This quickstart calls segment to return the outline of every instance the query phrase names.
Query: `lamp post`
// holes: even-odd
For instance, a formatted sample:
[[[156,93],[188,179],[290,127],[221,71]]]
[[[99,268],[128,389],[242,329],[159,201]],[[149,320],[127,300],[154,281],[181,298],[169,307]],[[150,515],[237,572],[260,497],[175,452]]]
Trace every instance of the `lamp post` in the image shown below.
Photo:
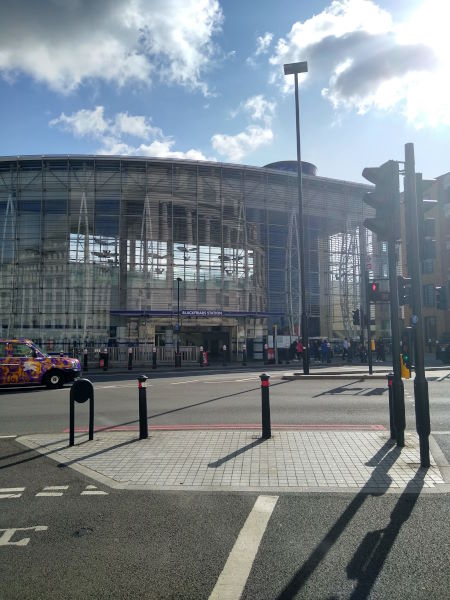
[[[296,130],[297,153],[298,185],[298,201],[299,205],[298,228],[300,255],[299,259],[301,291],[301,304],[302,308],[301,319],[301,327],[303,351],[302,353],[303,361],[303,370],[304,374],[309,374],[309,345],[308,320],[306,310],[305,266],[305,231],[303,213],[302,174],[300,140],[300,120],[298,90],[298,74],[308,72],[307,61],[303,62],[284,64],[284,75],[294,75],[295,79]]]
[[[180,322],[180,284],[183,280],[179,277],[177,277],[177,333],[176,356],[176,366],[179,367],[181,366],[180,353],[180,342],[179,338]]]

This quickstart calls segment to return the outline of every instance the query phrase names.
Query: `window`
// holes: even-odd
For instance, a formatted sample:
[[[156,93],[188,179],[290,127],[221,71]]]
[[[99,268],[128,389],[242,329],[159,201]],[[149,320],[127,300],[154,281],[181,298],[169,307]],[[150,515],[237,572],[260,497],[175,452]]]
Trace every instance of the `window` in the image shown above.
[[[13,356],[16,357],[32,357],[33,355],[33,349],[26,344],[20,343],[14,343],[12,344],[13,350]]]
[[[422,272],[425,274],[432,274],[434,271],[434,260],[432,259],[427,259],[422,262]]]
[[[435,290],[434,285],[426,285],[424,286],[423,287],[423,296],[424,306],[430,307],[434,307],[435,305]]]

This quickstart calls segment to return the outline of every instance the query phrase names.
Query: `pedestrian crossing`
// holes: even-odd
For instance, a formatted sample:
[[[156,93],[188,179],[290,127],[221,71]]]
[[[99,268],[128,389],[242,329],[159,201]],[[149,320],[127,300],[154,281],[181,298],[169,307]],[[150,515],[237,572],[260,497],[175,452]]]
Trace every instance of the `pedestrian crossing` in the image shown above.
[[[52,498],[74,495],[71,491],[69,485],[64,485],[62,486],[45,486],[35,493],[31,492],[34,497],[39,498],[43,497]],[[24,495],[31,495],[27,493],[26,487],[12,487],[6,488],[0,488],[0,500],[5,500],[21,498]],[[108,492],[99,489],[93,485],[87,485],[82,491],[76,494],[82,496],[105,496],[109,495]]]

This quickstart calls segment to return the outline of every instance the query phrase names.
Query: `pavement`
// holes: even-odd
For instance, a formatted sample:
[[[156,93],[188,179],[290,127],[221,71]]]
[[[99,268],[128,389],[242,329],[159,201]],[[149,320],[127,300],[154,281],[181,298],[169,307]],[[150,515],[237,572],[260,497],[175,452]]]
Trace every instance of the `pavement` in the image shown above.
[[[84,433],[78,433],[74,447],[68,447],[68,435],[54,434],[38,434],[19,437],[16,441],[56,461],[59,467],[74,469],[100,483],[115,488],[124,489],[226,491],[359,492],[444,492],[449,492],[448,463],[437,445],[431,437],[432,456],[430,469],[420,469],[418,437],[414,432],[405,432],[405,448],[398,449],[383,426],[329,428],[319,427],[280,426],[273,431],[271,439],[263,439],[255,428],[234,426],[202,428],[188,425],[183,428],[151,427],[148,439],[139,440],[136,426],[127,430],[104,430],[96,432],[91,442]]]
[[[158,365],[155,370],[150,363],[135,363],[130,370],[124,365],[111,365],[107,371],[91,364],[88,370],[83,372],[83,376],[96,375],[115,376],[113,375],[151,373],[152,377],[176,374],[180,375],[202,373],[228,373],[246,371],[250,369],[270,372],[275,371],[286,371],[292,376],[306,378],[303,374],[301,361],[295,360],[286,363],[264,365],[261,361],[248,361],[245,366],[240,362],[232,362],[227,364],[213,363],[204,368],[196,364],[184,365],[178,369],[171,365]],[[367,363],[350,363],[338,360],[326,364],[311,360],[309,377],[320,377],[332,378],[337,375],[344,377],[350,375],[360,374],[369,378],[378,379],[385,378],[385,374],[392,371],[392,362],[388,360],[382,363],[378,362],[373,362],[373,374],[369,376]],[[441,361],[436,359],[434,354],[425,354],[425,364],[427,372],[438,371],[450,371],[450,365],[443,365]]]

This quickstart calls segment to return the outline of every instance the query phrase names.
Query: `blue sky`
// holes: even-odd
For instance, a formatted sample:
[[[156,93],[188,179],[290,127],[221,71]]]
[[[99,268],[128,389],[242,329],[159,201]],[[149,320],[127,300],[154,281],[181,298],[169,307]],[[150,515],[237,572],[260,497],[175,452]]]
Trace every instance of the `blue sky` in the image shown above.
[[[450,170],[450,110],[450,38],[446,30],[450,15],[449,0],[278,0],[15,0],[3,0],[0,27],[0,155],[53,154],[114,154],[175,157],[261,165],[278,160],[295,159],[295,117],[292,78],[283,77],[283,63],[308,60],[309,73],[300,83],[302,158],[317,164],[319,175],[362,182],[361,169],[393,159],[403,160],[405,142],[415,142],[416,168],[430,178]]]

